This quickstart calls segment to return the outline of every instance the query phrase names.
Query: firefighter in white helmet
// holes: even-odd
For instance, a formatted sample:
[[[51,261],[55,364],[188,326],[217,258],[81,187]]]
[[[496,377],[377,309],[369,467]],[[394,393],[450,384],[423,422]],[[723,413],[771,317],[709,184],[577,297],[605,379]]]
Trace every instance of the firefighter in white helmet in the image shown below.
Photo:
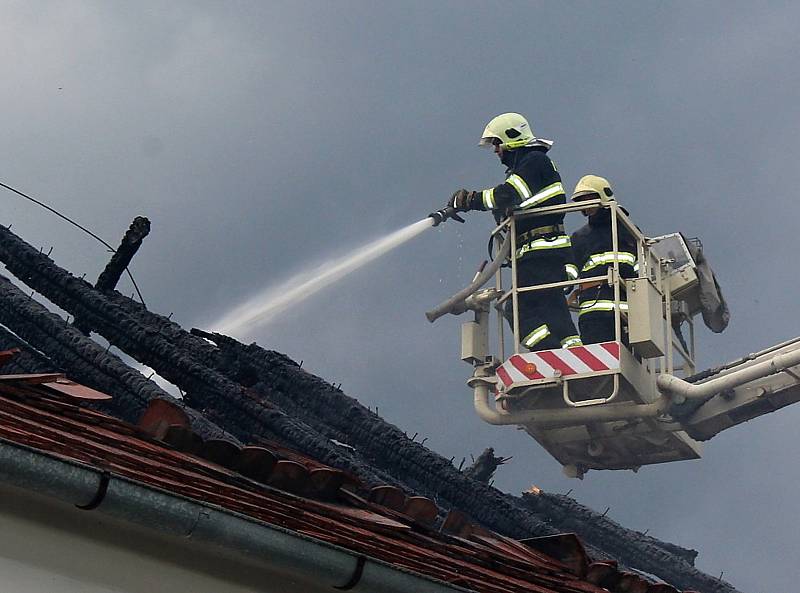
[[[526,119],[518,113],[506,113],[493,118],[486,127],[478,144],[491,147],[506,167],[506,180],[497,186],[480,191],[457,190],[449,200],[448,205],[460,213],[473,210],[492,211],[498,223],[514,209],[524,210],[566,203],[566,198],[558,170],[547,154],[553,142],[535,136]],[[519,287],[542,284],[566,280],[566,264],[571,261],[570,237],[566,233],[563,225],[564,213],[523,218],[517,222],[516,251],[513,255],[517,261],[517,282]],[[519,306],[520,338],[523,346],[531,350],[541,350],[581,345],[561,288],[521,292],[518,299]]]
[[[581,211],[588,219],[587,224],[571,235],[574,261],[580,278],[606,276],[616,259],[622,279],[636,277],[637,245],[635,237],[622,225],[618,225],[618,243],[616,253],[613,248],[611,213],[610,209],[595,205]],[[577,300],[579,308],[578,320],[581,337],[584,343],[597,343],[615,340],[614,307],[614,288],[606,281],[596,280],[583,283],[578,287]],[[572,195],[572,200],[578,202],[588,200],[599,199],[603,205],[616,198],[608,179],[594,175],[586,175],[579,180]],[[621,290],[619,307],[621,311],[628,311],[623,282]],[[623,324],[623,339],[625,331]]]

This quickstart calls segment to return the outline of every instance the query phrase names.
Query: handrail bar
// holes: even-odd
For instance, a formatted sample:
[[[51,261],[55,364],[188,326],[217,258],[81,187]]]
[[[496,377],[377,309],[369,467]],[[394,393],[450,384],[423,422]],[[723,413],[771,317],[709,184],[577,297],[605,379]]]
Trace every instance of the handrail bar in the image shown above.
[[[620,390],[619,372],[613,375],[613,387],[611,395],[605,398],[596,398],[588,400],[578,401],[573,401],[569,396],[569,380],[563,382],[562,395],[563,401],[570,407],[575,408],[592,406],[605,404],[615,400]]]
[[[478,290],[498,272],[503,262],[510,252],[512,236],[507,236],[498,250],[495,259],[479,272],[470,284],[448,299],[438,305],[430,311],[426,312],[426,317],[431,323],[440,317],[454,310],[459,310],[458,305],[462,303],[472,294]],[[458,312],[464,312],[463,309]]]
[[[673,346],[678,354],[685,362],[689,363],[694,367],[695,362],[690,355],[687,350],[685,350],[678,340],[675,339],[674,331],[671,331],[672,337]]]
[[[599,199],[593,199],[575,203],[571,203],[521,210],[514,210],[513,215],[518,221],[527,218],[562,212],[566,213],[584,210],[595,206],[607,209],[611,209],[611,203],[603,201]],[[630,217],[619,209],[617,214],[625,226],[639,241],[646,242],[647,238],[635,224],[631,221]],[[508,225],[509,218],[505,218],[492,232],[493,235],[499,232]],[[618,204],[615,200],[613,203]]]
[[[523,287],[518,287],[517,292],[530,292],[539,290],[543,290],[551,288],[557,288],[597,281],[609,281],[608,275],[603,275],[573,280],[569,280],[550,283]],[[504,292],[498,300],[498,305],[506,300],[507,300],[511,293],[511,288],[508,291]]]
[[[579,202],[569,202],[563,204],[525,209],[519,209],[513,210],[514,217],[519,220],[526,218],[562,212],[570,212],[584,210],[595,206],[608,207],[608,202],[604,203],[599,199],[592,199]]]
[[[641,242],[646,245],[648,239],[641,231],[631,220],[629,216],[619,207],[617,210],[617,215],[626,227],[628,231],[635,235],[637,242]]]

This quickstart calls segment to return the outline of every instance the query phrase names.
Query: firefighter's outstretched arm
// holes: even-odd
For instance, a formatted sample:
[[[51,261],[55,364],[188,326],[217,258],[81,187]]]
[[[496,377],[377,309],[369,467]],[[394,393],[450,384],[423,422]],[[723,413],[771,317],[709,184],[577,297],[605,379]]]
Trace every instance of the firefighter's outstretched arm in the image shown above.
[[[458,213],[480,208],[473,207],[473,203],[479,192],[472,192],[464,189],[460,189],[452,194],[445,207],[429,215],[434,221],[433,226],[437,226],[442,222],[451,218],[462,223],[465,222],[458,214]]]
[[[505,209],[513,206],[519,199],[513,188],[507,181],[495,187],[480,191],[471,191],[464,189],[459,189],[452,194],[445,207],[429,215],[434,221],[433,227],[450,218],[463,222],[465,221],[457,214],[474,210],[483,211],[497,209]]]
[[[509,181],[507,181],[494,187],[479,191],[474,191],[460,190],[454,193],[450,203],[459,211],[478,210],[482,211],[495,210],[506,210],[519,206],[521,199],[519,193]]]

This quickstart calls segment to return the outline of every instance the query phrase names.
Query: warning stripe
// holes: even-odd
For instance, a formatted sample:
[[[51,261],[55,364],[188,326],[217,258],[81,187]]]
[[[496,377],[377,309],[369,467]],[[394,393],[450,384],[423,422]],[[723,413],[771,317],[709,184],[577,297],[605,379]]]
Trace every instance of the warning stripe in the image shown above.
[[[607,365],[601,361],[584,346],[570,348],[569,352],[578,358],[593,371],[599,371],[608,369]]]
[[[573,369],[576,374],[592,373],[594,371],[588,366],[577,356],[572,353],[570,348],[563,348],[554,352],[559,358]]]
[[[545,377],[537,370],[531,374],[526,368],[529,363],[524,360],[521,356],[515,355],[510,358],[509,360],[514,367],[519,371],[527,378],[531,380],[540,379]]]
[[[554,369],[560,371],[562,375],[573,374],[577,372],[552,351],[538,351],[536,354]]]
[[[523,355],[523,359],[526,361],[533,362],[537,367],[538,371],[543,377],[548,378],[554,376],[555,371],[545,360],[538,356],[539,352],[538,351]]]
[[[505,386],[511,388],[515,385],[529,381],[552,378],[559,374],[565,377],[577,375],[590,375],[597,372],[620,370],[620,345],[615,341],[598,344],[591,344],[581,347],[565,348],[533,352],[513,355],[497,369],[496,374]],[[529,371],[535,367],[536,371]]]
[[[502,365],[496,369],[496,374],[506,386],[513,384],[513,380]]]
[[[590,349],[595,356],[602,362],[606,364],[610,368],[619,368],[620,364],[619,358],[619,354],[613,354],[601,345],[594,345]],[[618,348],[616,352],[619,352]]]
[[[600,346],[612,355],[615,359],[619,360],[620,356],[620,346],[619,342],[613,341],[615,342],[608,342],[600,344]]]

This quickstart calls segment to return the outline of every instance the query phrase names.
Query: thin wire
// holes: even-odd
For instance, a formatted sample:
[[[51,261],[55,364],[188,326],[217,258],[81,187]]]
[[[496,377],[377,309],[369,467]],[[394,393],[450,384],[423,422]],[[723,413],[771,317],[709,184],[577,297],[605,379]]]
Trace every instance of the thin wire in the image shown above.
[[[115,249],[103,239],[88,229],[44,203],[4,183],[0,182],[0,186],[44,208],[64,220],[86,233],[101,243],[113,253],[117,253]],[[133,276],[126,265],[125,271],[130,279],[142,304],[146,307],[143,297]]]

